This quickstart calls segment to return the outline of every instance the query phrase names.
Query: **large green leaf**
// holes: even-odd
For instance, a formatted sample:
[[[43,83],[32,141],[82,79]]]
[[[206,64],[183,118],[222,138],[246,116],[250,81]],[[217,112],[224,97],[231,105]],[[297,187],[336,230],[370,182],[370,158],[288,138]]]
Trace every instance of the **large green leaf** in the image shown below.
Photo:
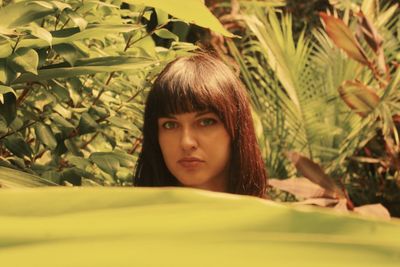
[[[380,221],[353,216],[330,213],[314,208],[293,208],[252,197],[218,193],[184,188],[39,188],[27,190],[3,190],[0,195],[0,257],[4,266],[56,266],[97,266],[233,266],[262,266],[266,265],[292,267],[334,266],[371,267],[376,266],[397,267],[400,254],[400,222]]]
[[[49,186],[53,186],[57,184],[55,184],[47,180],[45,180],[37,176],[9,168],[3,167],[0,166],[0,187],[7,188],[17,188],[30,187]]]
[[[14,4],[7,5],[6,7],[0,8],[0,27],[9,28],[25,25],[31,22],[56,12],[56,7],[51,4],[40,4],[45,1],[21,1]]]
[[[80,60],[75,63],[74,67],[67,67],[63,65],[58,65],[48,66],[48,68],[39,70],[37,75],[26,73],[22,75],[13,82],[14,84],[27,82],[30,81],[37,81],[53,79],[58,78],[73,77],[81,75],[93,74],[101,72],[126,71],[131,71],[145,68],[150,66],[156,63],[156,61],[146,58],[132,57],[124,56],[119,57],[117,56],[115,57],[107,57],[97,58],[86,60]]]
[[[65,29],[51,32],[53,38],[51,43],[52,45],[72,43],[72,42],[84,39],[99,39],[104,38],[107,34],[123,33],[130,32],[142,28],[143,26],[135,24],[119,25],[109,25],[90,25],[85,29],[81,31],[78,27],[70,28]],[[24,39],[19,43],[19,47],[24,47],[41,48],[49,46],[48,41],[41,39]]]
[[[170,14],[175,17],[183,20],[187,22],[192,23],[205,28],[208,28],[216,32],[224,35],[228,37],[234,37],[234,35],[227,31],[214,15],[212,14],[204,4],[203,1],[197,0],[165,0],[161,1],[157,0],[123,0],[125,2],[136,5],[141,5],[153,7],[160,9]]]

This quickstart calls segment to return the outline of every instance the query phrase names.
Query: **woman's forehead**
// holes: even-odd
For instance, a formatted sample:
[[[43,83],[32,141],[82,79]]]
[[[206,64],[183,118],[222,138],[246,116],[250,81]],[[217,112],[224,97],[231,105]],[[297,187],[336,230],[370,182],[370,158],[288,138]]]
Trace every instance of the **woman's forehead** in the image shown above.
[[[195,117],[194,118],[200,117],[204,115],[213,115],[217,116],[218,115],[214,112],[210,110],[202,110],[200,111],[186,112],[176,113],[172,113],[161,116],[159,117],[162,118],[175,118],[185,116]]]

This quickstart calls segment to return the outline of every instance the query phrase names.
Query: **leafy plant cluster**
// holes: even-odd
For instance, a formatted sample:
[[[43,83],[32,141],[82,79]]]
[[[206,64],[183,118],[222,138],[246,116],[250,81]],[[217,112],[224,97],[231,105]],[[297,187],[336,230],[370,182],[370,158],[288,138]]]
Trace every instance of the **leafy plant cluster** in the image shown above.
[[[397,4],[379,6],[379,2],[366,0],[359,3],[344,1],[331,1],[333,13],[319,13],[325,28],[314,28],[312,36],[301,33],[295,42],[291,15],[278,12],[274,9],[257,6],[242,6],[241,14],[246,24],[246,34],[240,42],[227,41],[229,50],[239,64],[243,79],[250,91],[255,110],[263,129],[260,139],[270,176],[281,179],[301,174],[320,186],[326,192],[321,195],[321,191],[310,189],[307,196],[304,195],[306,184],[300,179],[292,179],[280,189],[295,193],[292,188],[299,188],[301,199],[329,195],[335,200],[328,205],[341,205],[340,198],[348,199],[348,208],[364,204],[381,202],[394,214],[398,216],[400,212],[397,208],[399,203],[400,177],[399,152],[400,142],[398,138],[400,97],[399,82],[400,78],[399,61],[400,41],[399,34],[400,24]],[[327,185],[332,177],[340,187]],[[322,200],[312,203],[324,206],[328,203]],[[335,196],[326,191],[342,193]],[[317,165],[321,165],[327,174]]]
[[[4,3],[0,10],[0,165],[18,169],[38,175],[57,184],[90,185],[129,185],[141,141],[143,103],[153,77],[168,61],[197,47],[191,44],[180,42],[177,36],[165,28],[166,24],[180,21],[155,5],[150,8],[143,5],[141,1],[81,1],[75,0],[45,1],[15,1]],[[169,48],[156,47],[152,36],[173,40]],[[157,18],[155,27],[148,31],[146,27],[153,15]]]

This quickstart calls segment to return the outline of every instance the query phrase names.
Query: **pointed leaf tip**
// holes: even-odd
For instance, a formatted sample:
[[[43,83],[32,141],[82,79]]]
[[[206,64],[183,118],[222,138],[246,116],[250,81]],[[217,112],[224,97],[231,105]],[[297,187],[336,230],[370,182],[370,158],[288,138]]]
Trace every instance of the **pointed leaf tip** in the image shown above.
[[[338,48],[342,49],[346,52],[349,57],[359,62],[364,65],[369,65],[369,61],[364,51],[350,29],[342,20],[323,12],[318,13],[324,22],[325,26],[326,32],[333,42]]]

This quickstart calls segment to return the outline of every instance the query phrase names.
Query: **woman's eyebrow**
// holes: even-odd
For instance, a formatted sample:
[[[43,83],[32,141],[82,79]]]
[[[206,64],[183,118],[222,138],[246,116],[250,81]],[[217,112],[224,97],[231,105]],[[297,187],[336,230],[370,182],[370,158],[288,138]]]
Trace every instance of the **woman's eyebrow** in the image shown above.
[[[211,113],[211,114],[215,114],[213,112],[209,111],[204,111],[202,112],[198,112],[195,116],[195,117],[199,117],[203,115]]]

